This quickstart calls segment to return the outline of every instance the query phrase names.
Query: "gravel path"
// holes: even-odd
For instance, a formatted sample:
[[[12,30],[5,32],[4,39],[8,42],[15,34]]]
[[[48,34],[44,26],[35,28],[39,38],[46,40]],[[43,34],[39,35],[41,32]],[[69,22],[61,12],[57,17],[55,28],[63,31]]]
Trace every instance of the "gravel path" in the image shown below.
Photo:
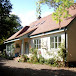
[[[25,63],[17,62],[13,60],[8,60],[1,58],[0,59],[0,76],[1,76],[2,73],[2,76],[6,75],[9,76],[76,76],[76,68],[61,68],[53,67],[46,65],[37,64]]]

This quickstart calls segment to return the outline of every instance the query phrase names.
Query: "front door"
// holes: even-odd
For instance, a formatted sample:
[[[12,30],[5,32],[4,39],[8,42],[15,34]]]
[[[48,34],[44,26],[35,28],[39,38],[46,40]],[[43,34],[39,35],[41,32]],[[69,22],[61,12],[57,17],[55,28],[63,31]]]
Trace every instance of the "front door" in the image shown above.
[[[25,42],[25,54],[29,54],[29,43],[27,42]]]

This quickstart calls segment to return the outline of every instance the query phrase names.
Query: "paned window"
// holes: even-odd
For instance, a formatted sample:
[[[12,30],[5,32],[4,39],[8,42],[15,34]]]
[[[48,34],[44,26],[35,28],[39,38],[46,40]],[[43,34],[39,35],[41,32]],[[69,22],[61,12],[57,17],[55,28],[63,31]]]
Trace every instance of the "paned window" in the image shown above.
[[[61,43],[61,36],[59,35],[60,36],[56,36],[50,37],[50,47],[53,48],[59,48],[59,47]]]
[[[34,48],[39,49],[41,48],[41,40],[39,39],[35,39],[34,42]]]

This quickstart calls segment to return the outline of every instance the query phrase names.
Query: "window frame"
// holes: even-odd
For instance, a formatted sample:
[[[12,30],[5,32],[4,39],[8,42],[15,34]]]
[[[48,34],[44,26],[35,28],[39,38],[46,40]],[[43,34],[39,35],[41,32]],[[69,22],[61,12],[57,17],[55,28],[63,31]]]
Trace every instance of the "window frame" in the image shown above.
[[[11,51],[12,49],[16,49],[15,48],[14,42],[7,44],[7,51]]]
[[[37,49],[41,49],[41,39],[34,39],[34,48]],[[36,43],[35,44],[35,42],[36,42]]]
[[[11,44],[7,44],[7,51],[11,51]]]
[[[61,39],[60,40],[59,42],[59,36],[61,38],[61,34],[57,35],[50,36],[50,45],[50,49],[58,49],[59,48],[59,44],[61,44]],[[53,42],[51,42],[51,38],[53,38]],[[56,38],[57,41],[55,41],[55,37],[57,37],[57,40]],[[53,47],[51,47],[52,43],[53,45]],[[56,45],[57,42],[57,47]]]

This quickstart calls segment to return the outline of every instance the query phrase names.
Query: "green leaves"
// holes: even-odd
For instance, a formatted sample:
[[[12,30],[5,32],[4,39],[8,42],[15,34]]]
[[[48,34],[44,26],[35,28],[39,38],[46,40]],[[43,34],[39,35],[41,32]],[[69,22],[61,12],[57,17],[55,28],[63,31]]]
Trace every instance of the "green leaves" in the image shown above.
[[[70,6],[72,6],[74,4],[74,0],[39,0],[38,2],[40,2],[40,4],[46,3],[49,7],[53,7],[55,9],[55,12],[52,15],[53,20],[55,20],[56,21],[56,23],[59,23],[60,24],[60,22],[62,21],[62,18],[67,18],[67,17],[71,17],[71,15],[69,14],[68,9],[70,8]],[[41,10],[41,9],[40,9]],[[41,11],[40,12],[41,12]]]
[[[61,1],[59,0],[53,0],[57,3]]]
[[[0,50],[4,49],[4,45],[3,44],[4,40],[5,40],[19,30],[19,27],[21,27],[21,25],[20,22],[21,24],[19,17],[15,15],[10,15],[10,13],[12,9],[12,3],[11,5],[10,0],[0,0]],[[3,47],[3,48],[2,49],[2,47]]]
[[[36,14],[37,18],[41,16],[41,3],[43,2],[39,1],[41,2],[36,2],[36,6],[37,6],[36,10],[37,14],[37,16]]]

